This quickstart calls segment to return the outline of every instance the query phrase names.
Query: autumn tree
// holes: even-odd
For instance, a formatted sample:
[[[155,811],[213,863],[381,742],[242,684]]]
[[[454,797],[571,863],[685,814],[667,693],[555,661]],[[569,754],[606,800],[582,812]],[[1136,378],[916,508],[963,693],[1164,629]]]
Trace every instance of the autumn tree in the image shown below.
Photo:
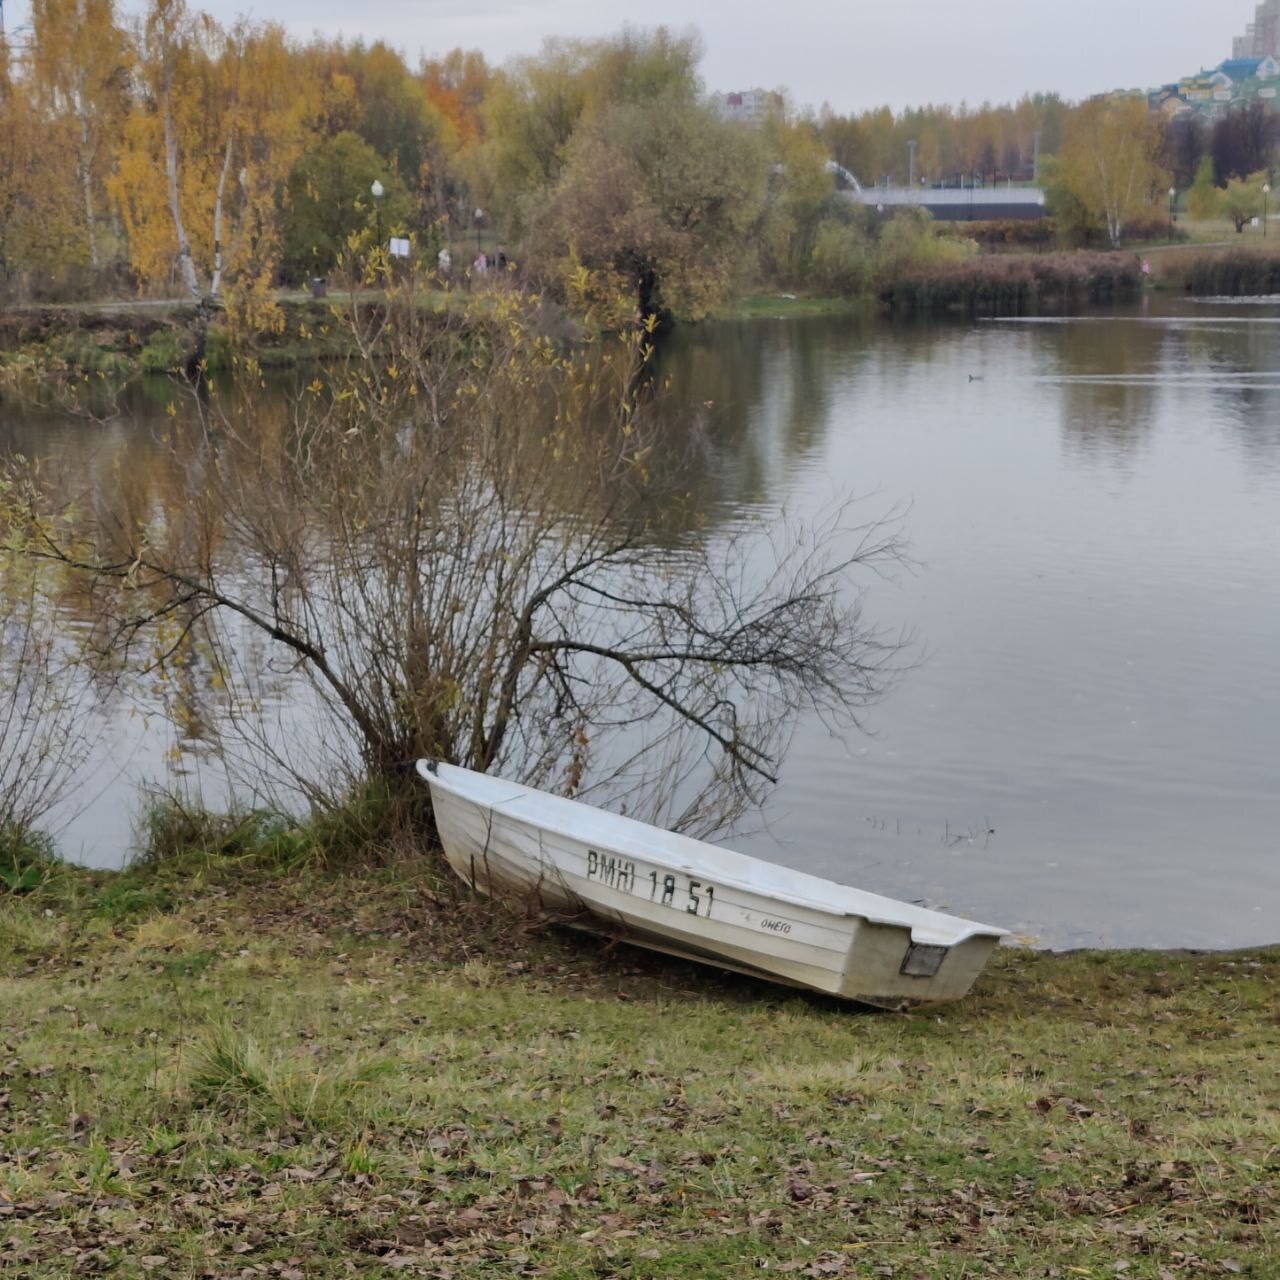
[[[0,37],[0,273],[8,294],[22,294],[57,282],[69,263],[65,245],[77,226],[77,192],[73,172],[61,160],[62,133],[34,105],[26,84],[16,73],[7,43]]]
[[[369,227],[376,215],[380,218],[384,235],[399,234],[412,221],[414,203],[404,183],[370,145],[354,133],[346,132],[319,142],[300,157],[289,176],[286,188],[287,212],[284,233],[284,267],[294,279],[328,272],[338,263],[351,236]],[[383,185],[384,193],[375,212],[371,190],[375,180]]]
[[[409,188],[428,187],[433,167],[441,162],[444,120],[428,98],[424,86],[409,70],[399,53],[380,41],[367,47],[357,44],[347,52],[347,65],[355,83],[359,113],[356,131],[391,164]]]
[[[720,300],[742,263],[764,199],[768,156],[756,134],[719,120],[708,107],[660,100],[651,104],[619,104],[582,127],[568,153],[566,168],[537,219],[531,240],[543,271],[572,292],[576,281],[597,273],[604,297],[626,297],[632,320],[670,314],[701,318]]]
[[[838,115],[825,105],[819,117],[818,128],[819,138],[830,158],[853,174],[863,184],[870,185],[870,172],[865,151],[863,122],[857,117]]]
[[[447,214],[456,215],[468,203],[454,168],[457,145],[451,122],[431,99],[422,77],[412,72],[399,52],[382,42],[348,44],[338,40],[317,40],[294,52],[316,95],[317,120],[312,143],[344,133],[356,134],[382,158],[384,174],[396,174],[418,205],[418,223],[429,224]]]
[[[143,655],[178,653],[195,638],[214,656],[238,703],[255,695],[233,640],[245,627],[313,683],[318,727],[300,784],[316,803],[337,799],[333,777],[421,799],[413,761],[434,757],[575,795],[612,795],[638,816],[705,828],[733,815],[775,781],[792,724],[801,709],[846,726],[888,683],[899,649],[863,620],[857,594],[862,571],[895,556],[894,534],[839,512],[799,527],[709,529],[688,504],[690,433],[638,389],[634,366],[644,340],[636,333],[607,350],[558,350],[542,336],[535,306],[512,292],[466,313],[438,313],[394,289],[374,313],[354,303],[348,314],[360,358],[325,371],[285,415],[266,411],[253,383],[220,400],[217,416],[166,436],[175,473],[201,477],[161,509],[121,485],[85,496],[17,460],[9,464],[12,526],[34,556],[71,574],[96,603],[103,642],[122,663]]]
[[[114,0],[33,0],[31,11],[32,30],[29,85],[36,107],[60,133],[59,143],[72,158],[82,215],[78,229],[90,266],[96,270],[101,262],[98,226],[111,159],[111,149],[127,110],[132,51],[116,18]]]
[[[1207,135],[1205,127],[1200,118],[1194,115],[1187,115],[1170,122],[1166,127],[1162,163],[1172,176],[1174,184],[1181,190],[1192,186],[1196,179],[1206,153]]]
[[[466,150],[482,141],[484,131],[483,108],[495,75],[481,51],[456,49],[445,56],[424,61],[420,74],[427,100],[451,130],[453,143]]]
[[[0,270],[6,283],[10,281],[21,255],[19,246],[23,203],[26,196],[27,174],[31,158],[32,122],[26,99],[15,83],[9,45],[0,38]]]
[[[869,186],[886,178],[901,186],[908,181],[910,165],[909,143],[916,143],[916,178],[935,183],[968,180],[978,173],[1033,176],[1035,157],[1053,155],[1060,145],[1064,104],[1056,95],[1033,95],[1012,104],[984,104],[980,107],[935,105],[913,108],[896,113],[885,106],[852,116],[839,116],[825,106],[818,119],[818,133],[831,156]]]
[[[834,220],[824,221],[817,231],[811,262],[812,280],[823,289],[838,295],[857,295],[865,289],[871,279],[874,262],[872,245],[862,218],[851,217],[848,221]]]
[[[280,248],[276,195],[308,137],[308,119],[316,107],[312,87],[301,77],[282,29],[241,24],[226,31],[205,15],[191,15],[182,0],[151,0],[140,40],[139,67],[142,97],[126,123],[112,190],[122,207],[135,271],[142,280],[160,283],[176,272],[190,298],[218,297],[229,279],[241,290],[263,294],[274,272]]]
[[[484,107],[494,87],[502,81],[502,75],[489,66],[481,52],[456,49],[442,57],[424,61],[417,73],[431,107],[442,122],[433,170],[428,176],[428,198],[434,215],[444,214],[457,225],[464,224],[481,198],[488,204],[488,193],[484,186],[482,153],[485,136]]]
[[[1052,219],[1057,238],[1064,246],[1076,248],[1106,241],[1107,232],[1096,212],[1084,203],[1074,188],[1059,179],[1059,160],[1056,155],[1044,159],[1040,167],[1040,177],[1046,192],[1046,211]]]
[[[793,122],[777,116],[765,125],[762,139],[773,163],[766,208],[757,239],[764,269],[776,279],[802,281],[809,272],[819,226],[834,202],[835,180],[828,167],[829,156],[813,128],[806,122]]]
[[[1225,187],[1230,178],[1245,179],[1250,175],[1271,168],[1275,158],[1277,142],[1280,138],[1280,122],[1266,103],[1256,101],[1229,111],[1214,125],[1209,145],[1214,164],[1215,178],[1219,186]]]
[[[1221,193],[1221,208],[1227,218],[1231,220],[1238,234],[1242,234],[1245,228],[1253,219],[1261,217],[1264,211],[1264,188],[1269,176],[1264,172],[1258,172],[1245,179],[1234,178],[1229,181],[1225,191]]]
[[[898,169],[904,147],[900,147],[894,115],[887,106],[867,113],[863,119],[863,143],[865,150],[864,184],[870,186],[893,177]]]
[[[615,106],[642,107],[664,101],[676,107],[695,105],[701,89],[698,73],[702,45],[693,33],[675,34],[661,27],[653,32],[627,31],[615,39],[598,41],[549,40],[539,56],[517,61],[492,87],[482,112],[486,139],[477,178],[487,203],[495,208],[506,226],[516,235],[526,227],[529,215],[560,178],[570,158],[570,147],[581,125]]]
[[[1188,198],[1188,209],[1192,218],[1198,221],[1208,221],[1217,218],[1222,210],[1222,191],[1215,182],[1213,159],[1209,155],[1205,155],[1200,162]]]
[[[495,87],[484,109],[485,144],[478,186],[485,203],[498,211],[505,224],[514,231],[520,230],[524,203],[532,196],[544,192],[559,178],[570,143],[587,107],[587,91],[581,75],[580,56],[576,46],[549,45],[539,58],[520,61]]]
[[[1160,164],[1163,141],[1159,121],[1151,115],[1144,100],[1131,99],[1119,101],[1094,100],[1079,108],[1068,124],[1055,178],[1067,194],[1104,225],[1113,248],[1120,245],[1128,222],[1153,207],[1168,184],[1168,176]]]

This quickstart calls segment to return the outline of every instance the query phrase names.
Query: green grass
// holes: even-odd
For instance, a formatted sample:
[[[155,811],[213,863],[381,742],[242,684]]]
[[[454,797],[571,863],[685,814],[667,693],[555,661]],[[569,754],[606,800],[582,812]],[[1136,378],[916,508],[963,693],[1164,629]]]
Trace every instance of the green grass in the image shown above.
[[[1188,237],[1192,245],[1204,246],[1209,245],[1231,246],[1264,239],[1261,228],[1246,227],[1243,232],[1237,232],[1234,222],[1226,218],[1203,220],[1193,220],[1187,214],[1181,213],[1177,224],[1180,231]],[[1269,215],[1269,233],[1266,239],[1280,233],[1280,225],[1276,220],[1279,210],[1273,205]]]
[[[711,319],[716,320],[788,319],[865,313],[871,305],[865,298],[842,298],[803,296],[784,293],[768,293],[748,296],[725,304],[714,312]]]
[[[188,339],[189,335],[181,334],[170,329],[157,329],[148,339],[137,355],[137,366],[141,372],[151,374],[177,374],[183,371],[192,355],[193,348]]]
[[[1004,951],[969,1001],[907,1016],[876,1014],[500,919],[443,892],[433,873],[409,868],[349,878],[285,878],[256,864],[206,860],[116,876],[68,872],[31,895],[0,900],[0,1274],[43,1280],[81,1274],[178,1277],[505,1276],[687,1280],[778,1272],[807,1276],[1056,1277],[1276,1276],[1280,1159],[1280,956],[1049,955]]]
[[[37,891],[50,876],[60,869],[52,840],[44,834],[11,824],[0,824],[0,895],[21,895]]]

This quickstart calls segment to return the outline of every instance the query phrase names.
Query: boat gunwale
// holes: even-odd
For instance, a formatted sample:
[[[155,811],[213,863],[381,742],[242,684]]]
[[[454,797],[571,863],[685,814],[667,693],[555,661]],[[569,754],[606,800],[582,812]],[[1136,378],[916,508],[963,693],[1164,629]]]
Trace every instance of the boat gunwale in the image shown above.
[[[445,767],[490,784],[521,788],[519,792],[500,801],[488,802],[466,794],[460,787],[452,786],[425,759],[417,762],[417,772],[432,787],[438,786],[455,798],[567,840],[582,842],[582,837],[553,823],[535,822],[518,814],[502,812],[501,806],[533,795],[599,813],[610,819],[645,828],[659,834],[703,845],[717,854],[750,861],[765,866],[781,866],[735,850],[723,849],[634,819],[563,797],[523,784],[512,783],[442,762]],[[718,876],[720,882],[764,900],[773,900],[840,920],[861,920],[874,925],[908,930],[914,939],[918,931],[924,942],[956,947],[977,938],[994,938],[998,942],[1009,935],[1009,931],[927,908],[918,908],[968,928],[950,937],[926,922],[917,923],[862,911],[840,909],[781,890],[763,890],[730,876]],[[698,870],[646,852],[634,855],[685,874]],[[882,897],[836,881],[824,880],[835,889],[878,898]],[[611,853],[622,854],[622,850],[611,848]]]

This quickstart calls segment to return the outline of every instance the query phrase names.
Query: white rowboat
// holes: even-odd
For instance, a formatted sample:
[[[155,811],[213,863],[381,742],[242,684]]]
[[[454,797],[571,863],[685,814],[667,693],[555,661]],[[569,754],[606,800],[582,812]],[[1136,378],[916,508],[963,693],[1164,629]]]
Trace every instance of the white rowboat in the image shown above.
[[[451,866],[476,891],[500,899],[532,904],[603,933],[670,954],[868,1004],[895,1009],[966,996],[1005,931],[861,891],[711,845],[524,786],[444,764],[422,761],[417,768],[430,787],[439,835]]]

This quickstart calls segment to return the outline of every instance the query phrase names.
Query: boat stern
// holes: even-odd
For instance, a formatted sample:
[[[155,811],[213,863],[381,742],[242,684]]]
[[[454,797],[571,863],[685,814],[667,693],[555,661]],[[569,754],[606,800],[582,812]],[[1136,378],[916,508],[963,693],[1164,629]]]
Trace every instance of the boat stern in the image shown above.
[[[967,996],[1004,935],[1003,931],[978,925],[951,938],[915,930],[900,924],[860,921],[850,948],[840,990],[841,997],[879,1007],[897,1010],[930,1003],[956,1000]]]

